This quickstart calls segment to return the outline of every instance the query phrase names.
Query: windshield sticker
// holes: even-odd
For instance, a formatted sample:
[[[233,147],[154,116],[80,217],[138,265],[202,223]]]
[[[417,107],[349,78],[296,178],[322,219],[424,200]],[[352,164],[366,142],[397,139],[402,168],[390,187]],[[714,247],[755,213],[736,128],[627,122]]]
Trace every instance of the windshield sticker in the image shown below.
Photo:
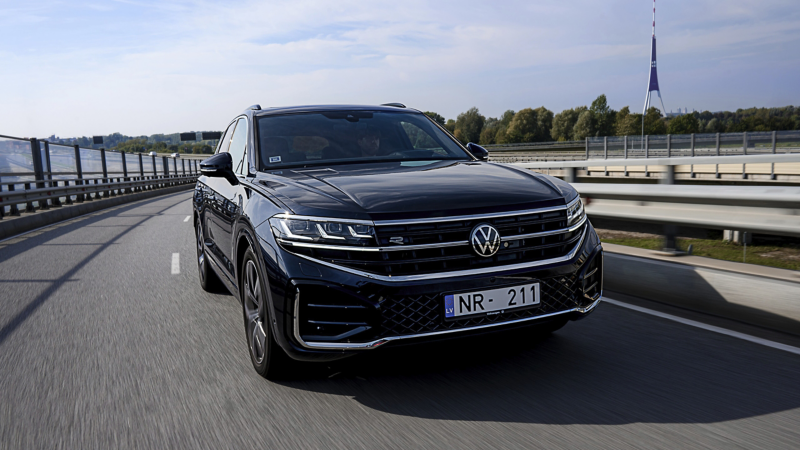
[[[269,158],[269,162],[272,163],[277,163],[281,162],[281,156],[272,156],[270,157]]]

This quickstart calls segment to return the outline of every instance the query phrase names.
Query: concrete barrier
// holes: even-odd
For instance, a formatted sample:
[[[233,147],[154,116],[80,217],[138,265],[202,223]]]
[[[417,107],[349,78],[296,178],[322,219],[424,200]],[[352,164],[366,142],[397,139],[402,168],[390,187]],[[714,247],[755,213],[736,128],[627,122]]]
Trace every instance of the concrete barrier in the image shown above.
[[[720,261],[697,257],[684,258],[645,256],[648,251],[613,245],[603,244],[606,249],[605,258],[604,289],[731,319],[800,336],[800,274],[793,271]]]
[[[0,240],[5,239],[32,230],[66,220],[103,209],[152,197],[169,194],[194,188],[194,183],[185,184],[135,193],[119,195],[109,198],[89,201],[61,207],[52,207],[48,210],[41,210],[34,213],[24,213],[18,217],[6,217],[0,220]]]

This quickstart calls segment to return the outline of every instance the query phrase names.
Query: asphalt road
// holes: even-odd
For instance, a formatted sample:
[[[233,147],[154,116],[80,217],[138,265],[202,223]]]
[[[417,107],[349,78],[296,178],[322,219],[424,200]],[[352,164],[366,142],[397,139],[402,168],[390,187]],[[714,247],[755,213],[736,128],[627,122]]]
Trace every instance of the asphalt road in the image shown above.
[[[529,343],[517,336],[503,336],[487,341],[455,342],[369,354],[312,370],[303,380],[269,383],[254,372],[248,358],[239,304],[231,295],[203,293],[197,281],[192,230],[189,191],[118,207],[0,243],[0,447],[7,448],[576,448],[796,448],[800,439],[800,356],[604,303],[586,320],[570,324],[549,338]],[[179,273],[174,274],[173,253],[179,253]]]

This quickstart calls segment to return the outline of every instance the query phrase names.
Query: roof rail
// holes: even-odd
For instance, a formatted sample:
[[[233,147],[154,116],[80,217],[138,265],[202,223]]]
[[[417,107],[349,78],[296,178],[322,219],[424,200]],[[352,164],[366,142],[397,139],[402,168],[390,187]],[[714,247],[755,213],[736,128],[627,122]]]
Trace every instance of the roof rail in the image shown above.
[[[400,108],[405,108],[407,107],[403,104],[394,102],[396,103],[385,103],[380,105],[383,106],[388,106]]]
[[[255,104],[245,109],[248,110],[257,110],[255,111],[261,110],[261,106],[259,104]]]

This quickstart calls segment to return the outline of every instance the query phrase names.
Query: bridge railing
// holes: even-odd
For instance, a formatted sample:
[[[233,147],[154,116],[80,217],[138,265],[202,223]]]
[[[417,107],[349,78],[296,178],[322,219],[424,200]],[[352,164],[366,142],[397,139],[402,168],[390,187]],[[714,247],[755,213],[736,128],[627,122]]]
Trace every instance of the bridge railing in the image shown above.
[[[0,135],[0,218],[6,215],[17,215],[21,209],[32,211],[121,194],[194,181],[199,173],[199,160],[135,153],[127,153],[101,149],[92,149],[53,143],[35,138],[29,139]]]
[[[792,153],[800,152],[800,130],[788,131],[664,135],[589,137],[582,141],[552,142],[494,145],[486,146],[490,153],[490,159],[499,162],[509,162],[606,159],[646,158],[688,156],[720,156]]]

